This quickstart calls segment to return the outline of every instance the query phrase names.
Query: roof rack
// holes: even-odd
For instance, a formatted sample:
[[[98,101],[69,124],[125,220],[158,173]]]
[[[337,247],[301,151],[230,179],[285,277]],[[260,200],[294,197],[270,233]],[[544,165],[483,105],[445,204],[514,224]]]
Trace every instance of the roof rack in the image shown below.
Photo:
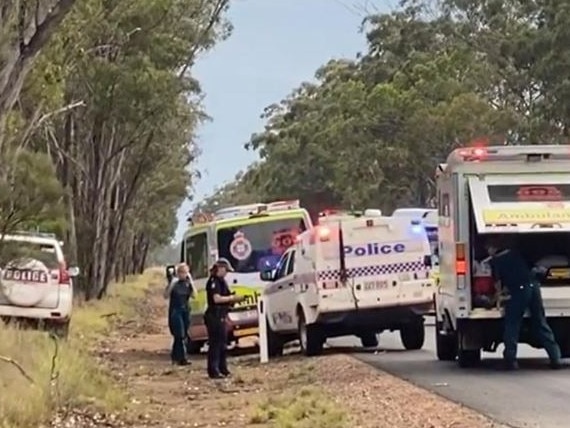
[[[57,239],[57,235],[54,233],[45,232],[33,231],[12,231],[14,232],[7,233],[7,235],[18,236],[22,236],[39,237]]]

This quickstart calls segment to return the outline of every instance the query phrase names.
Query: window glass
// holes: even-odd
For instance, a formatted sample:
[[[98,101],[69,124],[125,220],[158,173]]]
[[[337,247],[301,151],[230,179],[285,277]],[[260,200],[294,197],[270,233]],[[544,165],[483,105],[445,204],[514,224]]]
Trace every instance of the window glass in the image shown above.
[[[306,227],[304,219],[300,217],[296,218],[269,220],[251,224],[220,228],[217,233],[219,257],[227,258],[236,272],[241,273],[251,273],[275,269],[280,258],[290,246],[294,244],[298,234],[304,231]]]
[[[191,273],[194,278],[203,278],[209,276],[208,256],[207,235],[205,232],[188,237],[185,241],[185,247],[186,253],[185,262],[191,266]]]

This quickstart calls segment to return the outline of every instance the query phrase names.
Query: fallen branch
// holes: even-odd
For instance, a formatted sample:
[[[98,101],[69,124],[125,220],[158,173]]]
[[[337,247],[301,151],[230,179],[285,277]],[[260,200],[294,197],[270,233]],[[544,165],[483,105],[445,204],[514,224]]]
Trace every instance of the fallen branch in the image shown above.
[[[36,385],[36,383],[34,380],[27,372],[22,366],[22,365],[12,358],[1,355],[0,356],[0,361],[2,361],[13,366],[19,371],[21,375],[29,381],[32,385]]]
[[[119,315],[115,312],[110,313],[104,314],[99,317],[103,318],[108,318]]]

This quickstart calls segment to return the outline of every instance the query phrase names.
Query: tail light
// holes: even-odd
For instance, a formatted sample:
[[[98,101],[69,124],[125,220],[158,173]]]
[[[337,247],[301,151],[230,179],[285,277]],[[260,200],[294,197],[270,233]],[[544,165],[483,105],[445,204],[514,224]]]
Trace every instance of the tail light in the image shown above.
[[[465,245],[462,243],[457,243],[456,246],[456,274],[459,275],[465,275],[466,273],[466,268],[465,249]]]
[[[68,273],[66,263],[64,262],[60,262],[59,267],[59,284],[62,285],[70,285],[70,277]]]

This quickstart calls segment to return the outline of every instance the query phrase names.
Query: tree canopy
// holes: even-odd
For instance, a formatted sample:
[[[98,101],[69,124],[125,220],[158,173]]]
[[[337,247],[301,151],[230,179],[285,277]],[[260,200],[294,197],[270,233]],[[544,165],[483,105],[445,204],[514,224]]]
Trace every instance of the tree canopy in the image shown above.
[[[193,163],[199,152],[194,139],[197,126],[208,118],[201,106],[201,87],[192,74],[193,65],[200,54],[230,34],[231,26],[224,18],[230,0],[127,0],[116,2],[101,0],[51,0],[39,2],[8,0],[0,9],[0,230],[3,235],[16,230],[32,228],[61,233],[67,242],[68,258],[82,268],[81,287],[88,299],[104,295],[109,281],[143,270],[149,249],[170,243],[177,224],[176,211],[190,192],[194,175]]]
[[[443,162],[453,148],[483,139],[495,144],[563,144],[567,143],[570,101],[566,67],[570,57],[569,4],[563,1],[484,0],[478,1],[449,0],[439,1],[404,0],[394,12],[367,16],[362,25],[368,47],[354,59],[334,59],[317,70],[314,81],[303,83],[286,98],[266,108],[262,116],[267,121],[264,129],[252,136],[245,148],[257,151],[261,161],[250,167],[246,174],[218,191],[203,204],[226,203],[299,197],[304,205],[316,210],[326,206],[379,207],[388,212],[399,206],[424,206],[433,204],[434,190],[433,174],[438,163]]]

